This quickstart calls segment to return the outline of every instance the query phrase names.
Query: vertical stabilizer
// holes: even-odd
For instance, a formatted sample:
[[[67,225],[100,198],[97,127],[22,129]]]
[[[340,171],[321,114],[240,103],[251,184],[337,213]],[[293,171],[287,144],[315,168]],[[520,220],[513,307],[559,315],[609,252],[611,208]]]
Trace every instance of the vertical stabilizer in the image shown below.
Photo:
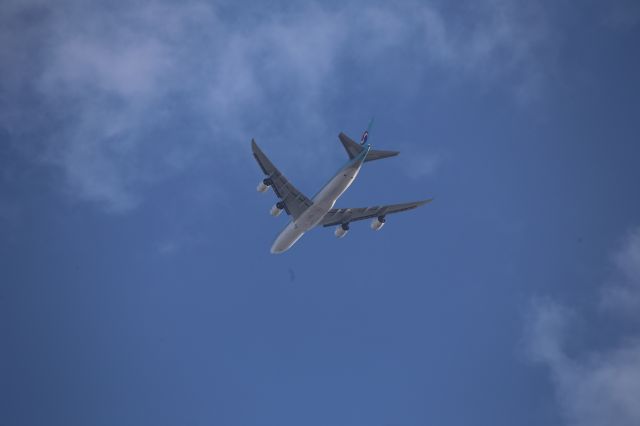
[[[360,145],[364,145],[367,143],[370,130],[371,130],[374,120],[373,116],[369,123],[366,130],[363,133],[361,137]]]

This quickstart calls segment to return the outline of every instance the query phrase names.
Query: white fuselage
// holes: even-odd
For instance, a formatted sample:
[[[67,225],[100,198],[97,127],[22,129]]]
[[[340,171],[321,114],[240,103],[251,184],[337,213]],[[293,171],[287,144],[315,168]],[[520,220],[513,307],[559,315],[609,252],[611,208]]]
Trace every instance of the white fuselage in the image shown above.
[[[313,204],[301,215],[296,219],[291,221],[283,231],[278,235],[271,248],[271,253],[281,253],[287,250],[301,238],[304,233],[316,226],[333,207],[337,200],[353,182],[360,170],[366,156],[370,149],[370,145],[366,145],[364,150],[356,157],[348,162],[319,192],[313,199]]]

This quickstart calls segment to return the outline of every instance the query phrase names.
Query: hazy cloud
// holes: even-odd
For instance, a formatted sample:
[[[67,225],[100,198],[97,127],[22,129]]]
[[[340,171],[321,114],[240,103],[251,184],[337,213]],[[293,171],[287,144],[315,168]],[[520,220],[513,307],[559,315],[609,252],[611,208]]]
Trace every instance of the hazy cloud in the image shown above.
[[[443,69],[442,78],[461,78],[504,85],[510,79],[514,96],[527,99],[527,88],[540,79],[536,48],[546,41],[547,32],[540,15],[517,1],[492,1],[468,7],[460,16],[446,15],[432,3],[409,2],[399,7],[351,3],[332,9],[311,1],[285,10],[253,13],[220,12],[215,3],[196,1],[177,3],[157,1],[90,5],[70,0],[53,4],[34,1],[11,2],[5,5],[0,33],[0,70],[4,78],[0,85],[0,123],[15,142],[30,146],[35,159],[60,169],[70,195],[98,203],[109,211],[127,211],[140,203],[142,191],[153,183],[172,177],[198,162],[223,162],[245,154],[247,139],[256,134],[279,140],[299,139],[301,128],[309,134],[322,133],[328,125],[323,108],[349,88],[337,86],[352,55],[361,55],[384,67],[384,58],[394,51],[403,51],[417,64]],[[432,173],[437,163],[435,157],[425,157],[415,174]],[[318,145],[304,139],[309,157],[298,162],[311,162]]]
[[[603,288],[601,302],[601,307],[606,310],[612,313],[628,315],[639,320],[640,318],[640,229],[636,229],[628,234],[625,239],[622,248],[612,257],[616,268],[614,276],[608,284]]]
[[[640,394],[640,334],[637,329],[622,336],[613,343],[601,348],[572,351],[568,349],[578,318],[586,322],[590,329],[597,329],[602,318],[588,319],[587,315],[583,315],[552,300],[534,302],[528,323],[527,341],[532,359],[545,365],[549,368],[560,406],[568,424],[578,426],[605,425],[628,426],[640,424],[640,406],[637,399]],[[628,302],[616,292],[621,289],[637,298],[637,287],[640,280],[640,228],[631,233],[615,256],[616,273],[626,278],[625,284],[606,285],[602,303],[611,311],[629,309]],[[637,308],[633,314],[635,321],[639,316]],[[612,297],[611,289],[616,290]]]

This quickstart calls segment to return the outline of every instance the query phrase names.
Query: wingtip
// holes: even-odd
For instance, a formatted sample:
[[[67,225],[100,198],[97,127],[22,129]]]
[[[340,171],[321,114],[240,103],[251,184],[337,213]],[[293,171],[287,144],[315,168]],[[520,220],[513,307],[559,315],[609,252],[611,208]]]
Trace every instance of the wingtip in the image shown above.
[[[260,149],[255,141],[255,140],[253,137],[251,143],[252,150],[255,154],[256,153],[260,151]]]

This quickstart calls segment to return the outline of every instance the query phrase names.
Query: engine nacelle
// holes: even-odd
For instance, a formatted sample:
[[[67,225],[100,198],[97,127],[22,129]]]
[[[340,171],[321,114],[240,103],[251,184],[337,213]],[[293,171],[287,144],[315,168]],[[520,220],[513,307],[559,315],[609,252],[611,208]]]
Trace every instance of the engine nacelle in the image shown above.
[[[262,193],[266,192],[271,184],[271,181],[268,179],[264,179],[259,183],[257,187],[257,191]]]
[[[379,231],[384,225],[386,221],[383,215],[372,220],[371,225],[371,229],[373,229],[375,231]]]
[[[279,216],[281,214],[282,210],[283,209],[279,208],[279,203],[277,203],[271,208],[270,213],[271,215],[275,217]]]
[[[349,229],[349,225],[347,224],[341,224],[340,226],[336,227],[335,234],[336,237],[338,238],[342,238],[348,233]]]

